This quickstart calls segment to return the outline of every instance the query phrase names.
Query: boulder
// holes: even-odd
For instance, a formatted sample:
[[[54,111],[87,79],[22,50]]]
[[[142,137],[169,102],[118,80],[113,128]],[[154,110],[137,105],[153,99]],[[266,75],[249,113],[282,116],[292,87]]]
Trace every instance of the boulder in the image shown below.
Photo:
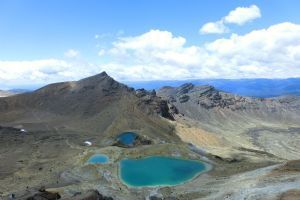
[[[28,200],[57,200],[61,198],[62,197],[58,194],[60,193],[53,192],[49,192],[45,190],[43,192],[39,192],[35,194],[34,195],[27,198],[25,199]]]
[[[98,192],[100,191],[94,190],[90,190],[85,193],[86,194],[77,195],[71,198],[73,200],[113,200],[113,198],[112,197],[108,197],[103,195]]]

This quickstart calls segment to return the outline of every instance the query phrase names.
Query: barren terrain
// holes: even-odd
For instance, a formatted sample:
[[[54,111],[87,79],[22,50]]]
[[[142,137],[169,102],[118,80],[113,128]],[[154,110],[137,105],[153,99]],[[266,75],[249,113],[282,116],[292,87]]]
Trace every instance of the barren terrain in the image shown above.
[[[98,75],[78,81],[52,84],[33,92],[0,98],[0,190],[0,195],[4,198],[13,193],[17,199],[24,199],[36,193],[42,185],[47,191],[59,193],[63,199],[71,199],[79,193],[83,194],[94,188],[102,194],[118,200],[135,199],[176,199],[185,200],[204,199],[291,199],[299,194],[300,182],[300,125],[300,97],[284,97],[269,99],[259,99],[238,96],[218,91],[208,86],[199,87],[187,84],[178,88],[164,87],[156,93],[143,90],[135,90],[115,81],[104,72]],[[151,155],[163,155],[202,160],[214,166],[211,170],[184,184],[172,187],[158,187],[130,188],[123,184],[118,177],[119,161],[125,157],[136,158]],[[135,131],[143,140],[132,147],[117,146],[116,137],[123,131]],[[91,165],[86,163],[87,159],[95,153],[102,153],[109,156],[110,162],[104,165]],[[83,141],[90,141],[93,145],[85,146]]]

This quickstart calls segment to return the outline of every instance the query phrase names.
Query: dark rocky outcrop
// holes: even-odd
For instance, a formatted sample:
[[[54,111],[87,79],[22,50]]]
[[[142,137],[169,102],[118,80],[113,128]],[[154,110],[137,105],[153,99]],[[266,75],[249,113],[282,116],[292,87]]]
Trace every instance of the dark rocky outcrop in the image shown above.
[[[8,127],[0,126],[0,134],[1,132],[6,133],[4,132],[11,133],[20,133],[21,131],[21,129],[16,128],[12,127]]]
[[[178,198],[174,197],[164,197],[150,196],[149,199],[152,200],[178,200]]]
[[[90,190],[83,194],[80,194],[68,199],[64,199],[67,200],[72,200],[70,199],[75,200],[113,200],[113,198],[111,197],[105,196],[101,194],[96,190]]]
[[[27,198],[25,199],[28,200],[56,200],[61,199],[61,195],[60,197],[59,193],[53,192],[49,192],[45,190],[43,191],[41,191],[35,194],[34,195]]]
[[[164,198],[155,196],[151,196],[150,195],[149,200],[164,200],[162,199]]]
[[[235,110],[244,110],[248,109],[257,110],[263,107],[267,107],[268,111],[275,111],[278,106],[282,106],[290,107],[294,109],[300,108],[300,98],[293,96],[289,96],[274,98],[267,98],[269,99],[259,98],[245,97],[232,94],[220,91],[211,86],[196,86],[190,83],[186,83],[179,87],[164,87],[158,90],[157,95],[168,101],[171,105],[175,105],[179,103],[183,104],[187,102],[194,104],[206,109],[212,109],[217,108]]]
[[[239,162],[242,160],[239,158],[234,158],[236,157],[230,158],[224,158],[217,155],[213,155],[212,157],[217,160],[219,161],[223,161],[228,163],[232,163]]]
[[[136,91],[136,95],[139,99],[138,105],[144,109],[147,113],[152,114],[154,113],[159,115],[165,118],[172,120],[174,120],[174,118],[169,109],[168,102],[157,96],[155,90],[149,91],[148,91],[144,89],[139,89],[137,90]]]
[[[179,114],[178,110],[174,105],[170,105],[169,109],[171,114],[175,115],[173,114]]]
[[[131,148],[143,145],[149,145],[153,144],[153,141],[149,139],[144,136],[137,135],[136,138],[135,138],[133,143],[129,145],[124,144],[117,139],[117,141],[116,142],[111,145],[113,146],[117,146],[125,148]]]
[[[194,88],[194,85],[191,83],[186,83],[182,85],[178,88],[177,88],[176,92],[179,96],[185,94],[186,94]]]
[[[163,97],[163,98],[168,100],[171,104],[175,102],[184,103],[190,101],[195,104],[197,104],[202,107],[207,109],[211,109],[217,107],[223,108],[242,109],[243,107],[237,105],[251,100],[245,97],[241,97],[221,92],[217,90],[211,86],[195,86],[190,83],[181,86],[177,88],[168,87],[163,88],[158,91],[159,96]]]
[[[22,198],[24,200],[56,200],[60,199],[65,200],[113,200],[113,198],[111,197],[100,194],[98,190],[90,190],[82,194],[81,192],[78,193],[72,197],[61,198],[60,194],[59,193],[46,191],[45,189],[41,190],[40,188],[39,192],[38,192],[33,195],[28,197]]]
[[[143,88],[139,89],[137,89],[136,92],[136,96],[138,97],[142,97],[147,96],[147,95],[151,97],[155,97],[156,95],[156,91],[154,90],[148,91]]]
[[[191,98],[187,95],[181,95],[179,98],[179,102],[182,103],[186,102]]]

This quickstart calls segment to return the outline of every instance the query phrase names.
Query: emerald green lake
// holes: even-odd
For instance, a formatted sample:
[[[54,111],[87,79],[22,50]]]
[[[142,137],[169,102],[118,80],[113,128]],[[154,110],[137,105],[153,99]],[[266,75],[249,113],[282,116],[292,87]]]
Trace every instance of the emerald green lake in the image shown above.
[[[132,145],[137,137],[137,134],[133,132],[125,132],[121,134],[118,137],[118,139],[122,144],[127,145]]]
[[[103,154],[96,154],[92,156],[88,159],[88,160],[87,162],[91,164],[103,164],[109,162],[109,160],[108,156],[107,156]]]
[[[125,159],[120,162],[120,177],[123,183],[129,186],[138,187],[152,186],[177,185],[185,182],[193,178],[202,172],[207,171],[208,164],[204,163],[200,161],[192,160],[181,159],[169,157],[159,156],[153,156],[140,159]]]

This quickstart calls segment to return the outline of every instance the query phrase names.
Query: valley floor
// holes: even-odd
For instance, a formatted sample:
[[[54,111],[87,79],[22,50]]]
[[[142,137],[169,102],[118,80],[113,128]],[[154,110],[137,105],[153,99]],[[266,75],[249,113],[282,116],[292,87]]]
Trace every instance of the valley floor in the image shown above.
[[[32,129],[25,134],[11,132],[8,134],[7,130],[1,130],[0,137],[0,157],[3,162],[0,163],[0,195],[4,197],[13,192],[19,199],[23,199],[27,196],[31,195],[43,185],[50,191],[60,192],[63,199],[74,195],[79,192],[96,189],[102,194],[113,197],[118,200],[147,199],[151,196],[164,197],[183,200],[204,199],[290,199],[299,193],[300,183],[300,161],[289,161],[297,158],[296,146],[300,140],[295,136],[289,148],[280,148],[280,139],[271,143],[265,138],[261,139],[259,137],[236,140],[232,143],[226,135],[220,135],[207,131],[188,118],[178,118],[176,122],[172,122],[179,137],[186,143],[176,142],[167,143],[159,140],[151,145],[144,145],[131,148],[126,148],[111,146],[112,138],[103,138],[91,146],[83,146],[82,142],[94,136],[66,128],[50,127],[46,130],[40,128],[45,126],[41,124],[32,125]],[[172,187],[147,188],[130,188],[123,184],[118,177],[118,161],[125,157],[136,158],[151,155],[166,155],[194,159],[199,159],[210,163],[214,166],[212,170],[199,176],[188,183]],[[100,166],[86,164],[88,157],[96,153],[107,154],[110,158],[110,163]],[[267,145],[269,149],[258,148]],[[296,157],[284,157],[284,155],[292,155]],[[299,129],[291,129],[294,131]]]

